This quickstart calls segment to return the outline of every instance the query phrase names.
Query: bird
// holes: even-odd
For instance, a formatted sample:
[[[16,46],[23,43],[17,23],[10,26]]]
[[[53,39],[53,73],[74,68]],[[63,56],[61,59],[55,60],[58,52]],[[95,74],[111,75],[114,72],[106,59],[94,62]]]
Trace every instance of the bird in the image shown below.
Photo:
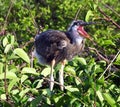
[[[59,63],[61,63],[61,67],[59,71],[59,78],[60,88],[63,92],[64,88],[64,77],[63,79],[64,72],[64,68],[67,60],[72,60],[74,57],[75,56],[80,54],[84,46],[85,37],[86,38],[91,40],[91,38],[89,34],[84,30],[84,26],[88,25],[95,24],[94,22],[86,22],[82,20],[74,20],[70,25],[66,31],[55,30],[51,29],[45,31],[41,33],[39,33],[35,36],[35,40],[34,42],[35,46],[34,53],[35,51],[35,56],[38,58],[39,62],[40,63],[44,65],[50,65],[51,69],[50,74],[50,89],[52,92],[54,85],[54,75],[53,77],[54,67]]]

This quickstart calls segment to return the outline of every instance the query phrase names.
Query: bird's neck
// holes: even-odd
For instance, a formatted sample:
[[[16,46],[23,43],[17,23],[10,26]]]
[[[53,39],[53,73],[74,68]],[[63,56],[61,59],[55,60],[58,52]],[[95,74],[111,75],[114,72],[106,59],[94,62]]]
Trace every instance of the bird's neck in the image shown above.
[[[71,39],[72,43],[77,45],[81,45],[81,44],[84,39],[84,37],[80,36],[80,35],[77,31],[71,30],[69,31],[67,32],[69,32],[69,36]]]

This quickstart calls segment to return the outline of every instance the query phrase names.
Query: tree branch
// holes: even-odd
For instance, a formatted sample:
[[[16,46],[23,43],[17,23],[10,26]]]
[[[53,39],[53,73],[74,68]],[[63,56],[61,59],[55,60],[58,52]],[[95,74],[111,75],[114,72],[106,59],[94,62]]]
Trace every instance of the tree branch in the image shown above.
[[[106,4],[103,4],[105,7],[109,9],[113,12],[120,17],[120,14],[116,12],[113,8]]]
[[[49,78],[43,77],[43,79],[48,81],[51,82],[52,82],[60,86],[66,87],[63,85],[62,85],[59,83],[55,81],[51,81]]]
[[[77,20],[78,15],[80,11],[80,7],[79,7],[75,15],[74,21],[75,20]]]
[[[96,53],[100,58],[104,60],[109,64],[109,60],[107,59],[98,52],[97,49],[89,47],[88,46],[89,49],[95,51]]]
[[[106,72],[111,66],[119,54],[120,53],[120,49],[117,54],[115,56],[111,62],[107,67],[103,73],[100,77],[99,79],[101,79]]]
[[[105,20],[112,23],[113,25],[120,29],[120,25],[119,25],[111,18],[107,15],[106,14],[102,9],[98,7],[98,9],[102,15],[104,15],[106,17]]]

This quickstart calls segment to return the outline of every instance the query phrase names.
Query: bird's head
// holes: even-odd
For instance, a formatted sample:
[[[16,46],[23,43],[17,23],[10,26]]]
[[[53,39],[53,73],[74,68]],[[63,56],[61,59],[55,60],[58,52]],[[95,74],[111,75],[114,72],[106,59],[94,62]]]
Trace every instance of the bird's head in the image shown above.
[[[81,20],[76,20],[78,21],[73,21],[68,29],[69,30],[73,30],[79,33],[79,35],[84,37],[85,38],[91,39],[90,35],[84,30],[84,26],[92,24],[95,24],[95,22],[85,22]]]

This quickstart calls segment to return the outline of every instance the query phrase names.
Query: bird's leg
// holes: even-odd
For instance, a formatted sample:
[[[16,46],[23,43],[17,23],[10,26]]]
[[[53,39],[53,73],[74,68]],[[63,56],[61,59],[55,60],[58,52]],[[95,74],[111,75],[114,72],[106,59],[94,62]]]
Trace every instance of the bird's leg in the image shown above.
[[[50,78],[50,89],[52,92],[54,85],[54,79],[53,74],[55,62],[54,58],[51,63],[51,67]]]
[[[30,64],[31,68],[33,68],[33,61],[35,56],[35,52],[32,52],[31,55],[31,61],[30,59],[31,63]]]
[[[64,78],[63,77],[64,73],[64,69],[66,62],[66,60],[63,60],[61,66],[61,68],[59,72],[59,76],[60,88],[63,92],[64,89]]]

